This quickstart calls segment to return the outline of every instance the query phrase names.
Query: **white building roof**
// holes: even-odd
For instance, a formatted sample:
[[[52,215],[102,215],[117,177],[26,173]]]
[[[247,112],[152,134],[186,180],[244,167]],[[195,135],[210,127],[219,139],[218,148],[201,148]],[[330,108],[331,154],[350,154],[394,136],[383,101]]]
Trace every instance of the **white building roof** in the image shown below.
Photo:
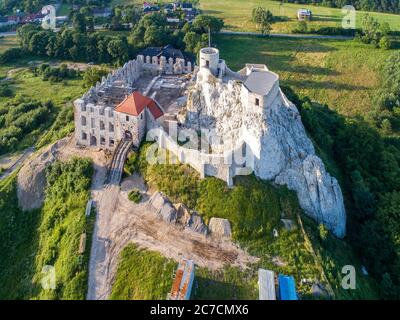
[[[278,81],[279,77],[274,73],[267,71],[253,71],[248,77],[246,81],[245,80],[244,85],[249,91],[263,96],[268,94],[271,90],[276,82]]]

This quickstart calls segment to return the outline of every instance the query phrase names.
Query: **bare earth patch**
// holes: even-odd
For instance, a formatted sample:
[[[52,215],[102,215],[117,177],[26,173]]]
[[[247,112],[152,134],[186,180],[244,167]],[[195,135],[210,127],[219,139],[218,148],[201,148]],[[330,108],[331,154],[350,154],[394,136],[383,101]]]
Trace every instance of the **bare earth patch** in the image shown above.
[[[157,251],[166,257],[179,261],[183,257],[193,259],[197,265],[213,270],[221,269],[225,264],[246,268],[247,264],[256,262],[257,258],[250,256],[231,241],[204,236],[198,233],[180,228],[159,219],[153,209],[148,203],[150,197],[142,178],[136,174],[122,182],[122,187],[116,186],[108,186],[101,190],[94,190],[92,194],[97,208],[97,218],[92,246],[90,267],[88,299],[106,299],[110,294],[118,263],[119,254],[127,244],[132,242],[143,248]],[[142,191],[144,195],[142,202],[138,204],[128,201],[128,193],[131,188],[136,188]]]

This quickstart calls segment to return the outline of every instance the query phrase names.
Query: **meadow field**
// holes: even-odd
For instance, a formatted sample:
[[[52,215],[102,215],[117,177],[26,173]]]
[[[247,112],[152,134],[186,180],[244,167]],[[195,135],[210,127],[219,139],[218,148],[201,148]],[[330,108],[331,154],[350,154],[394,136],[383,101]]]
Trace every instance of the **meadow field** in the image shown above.
[[[353,40],[325,40],[284,38],[276,37],[266,38],[244,35],[218,35],[214,40],[221,52],[221,56],[234,71],[239,70],[247,63],[259,63],[266,64],[270,70],[279,74],[281,85],[290,87],[298,94],[308,96],[318,103],[325,104],[344,115],[351,115],[363,114],[371,109],[373,94],[379,83],[380,71],[382,65],[391,53],[391,51],[380,50]]]
[[[246,1],[240,0],[200,0],[200,8],[204,14],[209,14],[223,19],[227,29],[235,31],[256,31],[256,26],[251,20],[251,13],[253,8],[260,6],[269,10],[276,16],[285,17],[287,21],[283,21],[274,23],[272,32],[279,33],[290,33],[293,28],[297,26],[297,13],[298,9],[305,8],[310,9],[313,13],[313,20],[309,23],[309,27],[317,28],[326,26],[335,27],[341,27],[342,20],[345,15],[341,9],[318,6],[314,6],[298,4],[286,3],[282,4],[278,1],[266,0],[250,0]],[[400,30],[400,15],[371,12],[370,15],[376,18],[381,22],[388,22],[392,30]],[[362,17],[367,12],[357,11],[356,22],[358,28],[361,22]]]
[[[313,19],[309,24],[309,28],[332,27],[340,27],[342,24],[342,20],[345,15],[340,8],[331,8],[327,7],[288,3],[282,3],[278,1],[268,0],[200,0],[200,8],[203,14],[209,14],[223,19],[225,23],[225,29],[236,31],[256,31],[256,26],[251,20],[251,13],[253,9],[260,6],[269,10],[276,16],[283,17],[282,21],[273,24],[273,33],[290,33],[297,25],[297,10],[304,8],[310,9],[313,13]],[[368,13],[382,22],[388,22],[392,30],[400,31],[400,15],[373,12]],[[125,4],[131,4],[142,5],[143,0],[113,0],[112,5]],[[356,21],[357,27],[360,27],[362,17],[367,12],[357,11]],[[162,2],[173,2],[171,0]]]
[[[4,52],[6,49],[19,46],[19,44],[17,36],[9,36],[5,37],[0,37],[0,54]]]

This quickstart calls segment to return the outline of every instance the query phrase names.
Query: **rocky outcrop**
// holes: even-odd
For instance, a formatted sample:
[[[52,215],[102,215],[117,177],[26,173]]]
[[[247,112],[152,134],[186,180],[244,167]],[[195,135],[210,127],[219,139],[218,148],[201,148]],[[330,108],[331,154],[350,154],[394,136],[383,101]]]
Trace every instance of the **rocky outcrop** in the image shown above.
[[[217,218],[214,217],[210,219],[209,223],[209,227],[211,234],[223,237],[231,238],[231,227],[230,223],[227,219]]]
[[[154,193],[149,202],[153,207],[156,211],[160,218],[166,222],[171,223],[175,223],[177,218],[177,212],[175,208],[165,195],[159,192],[155,192],[157,193]]]
[[[192,210],[189,210],[185,205],[181,204],[176,204],[175,207],[177,211],[177,223],[182,224],[185,228],[189,228],[195,232],[200,233],[206,235],[208,234],[208,229],[203,220],[197,212]]]
[[[320,223],[324,223],[336,236],[341,237],[345,235],[346,216],[341,189],[336,179],[329,174],[320,158],[315,154],[315,150],[311,141],[307,136],[305,129],[301,121],[301,117],[295,105],[288,101],[280,89],[274,92],[274,96],[267,98],[271,103],[265,107],[259,107],[249,106],[243,98],[242,91],[242,82],[235,80],[220,81],[207,74],[207,70],[200,70],[197,76],[197,82],[190,91],[186,108],[180,115],[179,119],[185,127],[196,129],[205,128],[213,128],[222,139],[230,139],[234,141],[241,141],[249,147],[254,155],[254,161],[252,168],[256,176],[283,185],[287,185],[289,189],[296,191],[301,206],[309,216]]]
[[[185,205],[181,204],[173,204],[165,195],[160,192],[155,192],[150,199],[149,204],[155,209],[158,216],[164,221],[170,223],[179,225],[186,229],[205,235],[209,234],[208,233],[208,229],[203,220],[197,212],[188,209]]]

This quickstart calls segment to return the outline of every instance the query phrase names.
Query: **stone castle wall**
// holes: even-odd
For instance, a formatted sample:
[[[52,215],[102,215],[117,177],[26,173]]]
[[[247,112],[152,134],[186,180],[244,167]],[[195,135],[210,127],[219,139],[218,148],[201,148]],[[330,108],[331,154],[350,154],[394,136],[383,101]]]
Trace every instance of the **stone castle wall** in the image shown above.
[[[192,67],[191,63],[181,59],[167,61],[165,57],[157,58],[146,57],[139,55],[136,60],[129,61],[124,66],[102,78],[101,82],[97,83],[94,87],[90,88],[82,97],[74,101],[74,111],[75,133],[76,140],[79,145],[97,147],[101,147],[113,150],[116,146],[118,141],[124,137],[124,133],[126,129],[121,127],[121,121],[117,121],[114,107],[133,91],[133,87],[135,83],[144,73],[156,74],[183,74],[192,72]],[[135,140],[140,141],[145,134],[146,127],[144,121],[139,121],[138,130],[131,131]],[[157,123],[148,117],[150,128],[154,127]]]

